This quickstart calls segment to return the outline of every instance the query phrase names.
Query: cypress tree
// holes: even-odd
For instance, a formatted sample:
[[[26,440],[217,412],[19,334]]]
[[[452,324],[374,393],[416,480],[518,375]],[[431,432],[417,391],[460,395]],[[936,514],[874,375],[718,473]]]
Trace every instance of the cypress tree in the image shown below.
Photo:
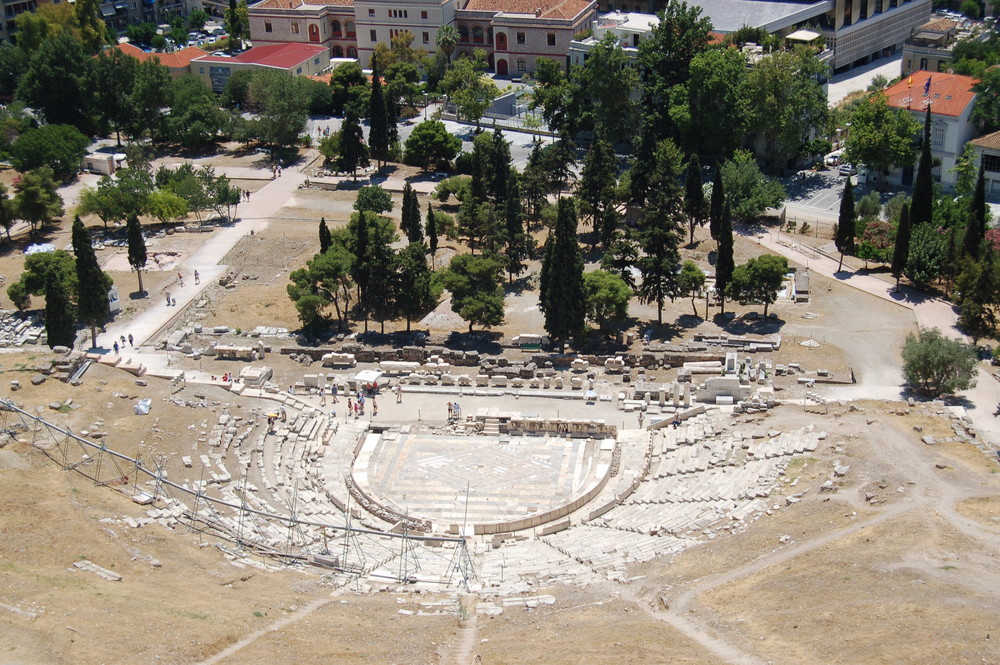
[[[137,216],[133,215],[128,218],[126,227],[128,251],[128,260],[131,267],[137,272],[138,282],[138,289],[140,293],[145,293],[142,278],[142,271],[148,261],[146,244],[142,234],[141,225]]]
[[[933,190],[931,143],[931,108],[929,105],[926,111],[922,143],[910,212],[910,228],[915,228],[921,224],[932,222]]]
[[[721,166],[717,164],[713,181],[710,204],[709,222],[710,224],[710,234],[713,239],[718,240],[723,211],[725,200],[721,170]]]
[[[338,168],[342,171],[351,171],[353,180],[357,178],[356,172],[358,168],[368,166],[369,162],[368,146],[365,146],[363,132],[358,119],[352,109],[348,109],[341,127],[340,136],[340,154],[338,158]]]
[[[689,233],[689,242],[693,245],[695,227],[704,223],[703,219],[705,202],[703,186],[701,178],[701,170],[700,161],[696,152],[691,158],[688,164],[685,187],[684,208],[688,217]]]
[[[425,221],[426,227],[426,231],[432,256],[432,268],[438,244],[438,234],[434,212],[431,202],[428,200],[427,213]]]
[[[319,233],[320,253],[325,253],[332,244],[332,235],[325,221],[325,216],[321,220],[319,227]]]
[[[367,260],[370,242],[370,229],[368,221],[368,216],[375,217],[374,213],[364,211],[353,214],[349,229],[352,235],[354,260],[351,267],[350,274],[357,287],[357,303],[364,317],[365,332],[368,332],[368,321],[370,310],[367,294],[370,278],[370,268]]]
[[[511,156],[508,142],[504,139],[499,127],[496,127],[493,135],[491,157],[490,195],[495,205],[499,206],[506,204],[510,184]]]
[[[513,276],[523,271],[525,267],[524,259],[528,258],[530,237],[524,231],[524,218],[519,186],[517,178],[513,176],[510,180],[505,208],[505,231],[507,246],[505,260],[509,281],[513,281]]]
[[[910,238],[911,230],[909,208],[905,203],[900,210],[900,216],[896,232],[894,248],[891,266],[891,272],[896,280],[896,285],[898,288],[900,279],[904,272],[906,267],[906,263],[909,253]]]
[[[76,259],[76,271],[78,282],[78,314],[82,322],[91,328],[91,344],[96,347],[97,328],[105,325],[110,320],[110,307],[108,292],[113,282],[100,268],[93,249],[90,235],[80,218],[76,216],[72,228],[72,244]]]
[[[725,292],[727,287],[732,280],[732,276],[735,269],[734,254],[734,242],[730,207],[728,202],[726,202],[720,215],[718,233],[718,246],[716,262],[716,273],[715,290],[720,300],[722,313],[725,314]]]
[[[409,237],[411,221],[410,212],[410,199],[413,193],[413,190],[409,182],[405,182],[402,194],[401,214],[400,223],[400,229],[405,236]]]
[[[50,348],[57,346],[65,346],[73,348],[76,334],[73,308],[64,282],[57,270],[51,270],[46,274],[45,285],[45,325],[47,337],[47,342]]]
[[[374,158],[378,161],[380,166],[387,160],[389,147],[388,120],[385,96],[381,78],[381,70],[377,57],[372,57],[372,84],[369,99],[369,147]]]
[[[402,213],[405,224],[404,230],[410,243],[422,243],[423,239],[423,232],[421,226],[420,214],[418,198],[416,193],[408,181],[404,187]]]
[[[560,341],[576,336],[583,330],[586,310],[584,297],[583,280],[584,264],[577,236],[577,219],[574,201],[569,198],[559,198],[556,224],[546,243],[545,257],[542,269],[544,281],[539,303],[544,315],[544,328],[553,340]]]
[[[662,311],[667,298],[673,299],[678,291],[677,269],[680,262],[679,246],[685,223],[682,192],[678,180],[680,169],[681,155],[673,141],[667,138],[657,146],[655,153],[655,165],[651,172],[648,200],[641,220],[638,240],[643,253],[637,265],[642,277],[639,292],[642,302],[657,304],[657,321],[662,325]]]
[[[984,167],[980,164],[976,185],[971,204],[969,217],[964,238],[964,248],[967,255],[972,258],[977,259],[981,252],[981,245],[985,238],[987,217],[987,209],[985,197],[985,190]]]
[[[844,254],[855,252],[855,207],[853,193],[853,184],[850,176],[848,176],[843,192],[841,202],[835,241],[836,247],[840,253],[840,262],[838,266],[838,273],[842,268]]]

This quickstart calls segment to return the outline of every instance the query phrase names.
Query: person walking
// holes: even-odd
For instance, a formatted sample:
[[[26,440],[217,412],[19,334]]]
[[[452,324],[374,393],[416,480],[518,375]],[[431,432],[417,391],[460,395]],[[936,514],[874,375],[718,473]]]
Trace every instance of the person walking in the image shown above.
[[[182,286],[182,289],[184,285],[183,282],[183,277],[182,273],[179,272],[178,275],[178,282],[181,288]]]
[[[119,353],[119,343],[116,341],[113,346],[114,351],[115,355],[118,355]]]
[[[372,407],[372,416],[374,417],[378,415],[378,408],[376,400],[373,398],[371,403]]]
[[[171,305],[171,294],[168,292],[166,292],[166,305],[169,306]]]
[[[448,421],[452,421],[453,411],[453,406],[451,402],[447,402],[447,413]]]
[[[194,273],[194,281],[195,285],[201,284],[200,283],[200,276],[199,271],[195,270]]]
[[[338,403],[338,387],[336,383],[332,383],[331,390],[332,400],[334,404]]]
[[[128,335],[128,340],[130,347],[134,347],[134,340],[133,336],[130,332]]]
[[[402,402],[402,397],[401,384],[397,383],[395,390],[396,396],[396,403],[398,404]]]

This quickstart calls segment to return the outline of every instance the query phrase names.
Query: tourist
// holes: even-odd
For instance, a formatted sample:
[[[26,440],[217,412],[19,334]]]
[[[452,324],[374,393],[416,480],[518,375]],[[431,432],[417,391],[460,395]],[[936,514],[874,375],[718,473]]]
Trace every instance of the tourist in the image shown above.
[[[116,341],[113,346],[114,351],[115,355],[118,355],[119,353],[119,345],[117,341]]]
[[[182,286],[182,289],[184,285],[183,282],[183,276],[179,271],[178,276],[178,282],[181,288]]]
[[[171,295],[168,291],[165,295],[166,295],[166,305],[169,306],[171,305]]]
[[[397,383],[395,390],[396,394],[396,402],[397,404],[402,402],[402,398],[401,385],[400,383]]]
[[[449,422],[452,418],[453,414],[453,406],[451,402],[447,402],[447,412]]]
[[[128,334],[128,340],[130,347],[134,347],[134,339],[132,333]]]
[[[120,342],[122,349],[124,349],[126,341],[126,337],[123,335],[121,335],[120,338]]]
[[[376,400],[373,397],[372,402],[372,413],[373,417],[378,415],[378,409]]]
[[[332,383],[331,390],[332,400],[334,404],[338,403],[338,398],[337,400],[338,392],[338,387],[336,383]]]
[[[456,419],[461,417],[461,410],[458,402],[457,401],[453,403],[452,407],[453,415],[454,415]]]
[[[642,411],[639,411],[638,416],[638,423],[640,428],[642,427],[644,418],[644,415]]]
[[[200,276],[199,271],[195,270],[194,273],[194,282],[196,285],[200,284]]]

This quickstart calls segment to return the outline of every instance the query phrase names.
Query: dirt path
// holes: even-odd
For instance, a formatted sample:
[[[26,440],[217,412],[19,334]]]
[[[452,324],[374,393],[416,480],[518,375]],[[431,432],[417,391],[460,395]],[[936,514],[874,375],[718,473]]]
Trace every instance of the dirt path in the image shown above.
[[[250,634],[214,655],[202,661],[197,665],[214,665],[223,661],[227,658],[269,633],[280,630],[308,616],[318,609],[333,601],[331,597],[319,598],[289,615],[255,632]]]
[[[478,648],[479,644],[476,607],[478,603],[478,596],[465,596],[458,599],[460,616],[465,616],[461,629],[459,640],[453,649],[442,656],[441,665],[472,665],[479,662]]]

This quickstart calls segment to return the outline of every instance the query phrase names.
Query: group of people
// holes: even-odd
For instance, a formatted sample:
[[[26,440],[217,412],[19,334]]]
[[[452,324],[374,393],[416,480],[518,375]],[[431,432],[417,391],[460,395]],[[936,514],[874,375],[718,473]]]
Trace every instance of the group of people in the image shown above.
[[[115,354],[116,355],[120,354],[120,350],[124,350],[126,341],[130,347],[134,347],[134,337],[130,332],[127,337],[127,339],[125,335],[121,335],[119,340],[116,340],[113,345],[113,349]]]
[[[284,408],[282,406],[277,413],[269,413],[267,417],[269,432],[273,432],[275,423],[280,420],[280,422],[287,422],[287,414]]]
[[[272,165],[272,179],[276,179],[276,178],[281,176],[282,172],[282,167],[279,165]]]
[[[460,419],[461,415],[461,409],[459,404],[456,400],[456,402],[447,402],[448,416],[448,421]]]

